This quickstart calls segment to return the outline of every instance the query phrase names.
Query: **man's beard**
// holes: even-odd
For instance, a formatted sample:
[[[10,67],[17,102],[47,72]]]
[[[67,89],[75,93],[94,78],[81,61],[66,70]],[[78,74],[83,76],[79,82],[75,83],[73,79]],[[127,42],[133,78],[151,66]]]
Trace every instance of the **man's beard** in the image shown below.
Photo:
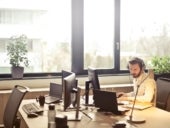
[[[134,77],[132,78],[138,78],[140,76],[141,72],[141,70],[137,75],[135,74],[130,74]]]

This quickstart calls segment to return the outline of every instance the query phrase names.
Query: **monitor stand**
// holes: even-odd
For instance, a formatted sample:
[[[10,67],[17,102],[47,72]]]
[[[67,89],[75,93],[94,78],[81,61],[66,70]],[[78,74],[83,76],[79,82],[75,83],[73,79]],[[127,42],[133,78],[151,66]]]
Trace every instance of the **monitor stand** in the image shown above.
[[[83,117],[79,114],[80,108],[80,91],[81,91],[79,87],[78,90],[76,94],[76,96],[77,102],[76,100],[77,104],[75,108],[76,110],[76,114],[75,112],[73,113],[68,113],[67,116],[67,120],[70,121],[81,121],[81,117]]]
[[[89,93],[90,89],[90,85],[91,81],[86,81],[85,84],[85,104],[82,105],[89,107],[87,106],[94,106],[94,102],[93,104],[94,100],[93,95],[90,96]],[[90,102],[90,103],[89,104],[89,102]]]

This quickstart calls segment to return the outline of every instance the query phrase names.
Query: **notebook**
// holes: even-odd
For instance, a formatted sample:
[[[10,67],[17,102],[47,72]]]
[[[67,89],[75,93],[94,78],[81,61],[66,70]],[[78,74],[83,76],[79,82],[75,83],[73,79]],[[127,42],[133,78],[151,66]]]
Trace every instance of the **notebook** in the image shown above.
[[[54,83],[50,83],[50,86],[49,95],[45,97],[45,103],[47,103],[47,104],[60,102],[62,99],[62,85]]]
[[[139,110],[143,110],[149,108],[153,106],[152,104],[144,104],[140,103],[142,104],[138,103],[135,103],[134,108],[135,109]],[[124,107],[131,108],[132,108],[133,104],[128,104],[124,105]]]
[[[118,107],[117,99],[116,94],[116,92],[111,92],[99,90],[93,90],[94,99],[94,103],[95,107],[98,107],[100,112],[101,111],[111,112],[118,115],[121,115],[128,111],[129,109],[121,107]]]

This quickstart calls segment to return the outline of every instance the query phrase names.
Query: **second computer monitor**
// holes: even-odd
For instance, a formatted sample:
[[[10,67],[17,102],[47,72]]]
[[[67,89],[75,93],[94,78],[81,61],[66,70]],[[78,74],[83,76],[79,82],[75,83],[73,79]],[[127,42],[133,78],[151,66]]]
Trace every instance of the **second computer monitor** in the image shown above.
[[[75,121],[79,121],[81,120],[81,116],[79,116],[79,112],[80,98],[80,88],[77,87],[78,80],[77,82],[76,78],[76,74],[74,73],[70,74],[69,76],[65,77],[63,81],[64,87],[64,111],[65,111],[70,108],[71,108],[71,105],[74,105],[72,106],[74,110],[75,109],[76,109],[75,113],[71,114],[68,114],[67,116],[69,121],[70,120]]]
[[[96,89],[99,90],[100,90],[100,86],[98,76],[97,70],[93,68],[89,67],[88,68],[88,76],[89,82],[90,84],[91,82],[92,88],[96,90]]]
[[[64,92],[64,78],[65,78],[70,75],[74,73],[73,72],[64,70],[62,70],[62,76],[61,81],[63,89]]]
[[[74,105],[72,106],[76,105],[74,104],[76,101],[77,82],[75,73],[72,73],[72,74],[64,78],[63,82],[64,86],[64,111],[69,108],[70,108],[70,105]]]
[[[88,78],[89,80],[85,82],[85,105],[92,105],[94,104],[89,104],[89,91],[92,87],[93,90],[100,90],[100,86],[98,76],[97,70],[91,67],[88,67]]]

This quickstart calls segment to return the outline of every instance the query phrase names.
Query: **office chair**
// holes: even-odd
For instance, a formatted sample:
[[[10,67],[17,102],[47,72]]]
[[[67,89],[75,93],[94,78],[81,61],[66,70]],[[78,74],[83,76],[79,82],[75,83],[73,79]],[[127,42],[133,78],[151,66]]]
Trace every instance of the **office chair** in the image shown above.
[[[167,98],[166,105],[166,109],[165,110],[170,112],[170,93],[169,93]]]
[[[28,88],[23,86],[17,85],[16,84],[12,91],[9,97],[4,111],[3,120],[3,124],[0,124],[0,128],[19,128],[20,126],[20,119],[17,115],[18,110],[21,102],[23,98],[28,91]]]
[[[162,78],[158,78],[156,82],[157,86],[157,94],[156,107],[160,108],[164,110],[166,109],[166,107],[168,96],[170,92],[170,87],[169,89],[170,82],[169,81]]]

